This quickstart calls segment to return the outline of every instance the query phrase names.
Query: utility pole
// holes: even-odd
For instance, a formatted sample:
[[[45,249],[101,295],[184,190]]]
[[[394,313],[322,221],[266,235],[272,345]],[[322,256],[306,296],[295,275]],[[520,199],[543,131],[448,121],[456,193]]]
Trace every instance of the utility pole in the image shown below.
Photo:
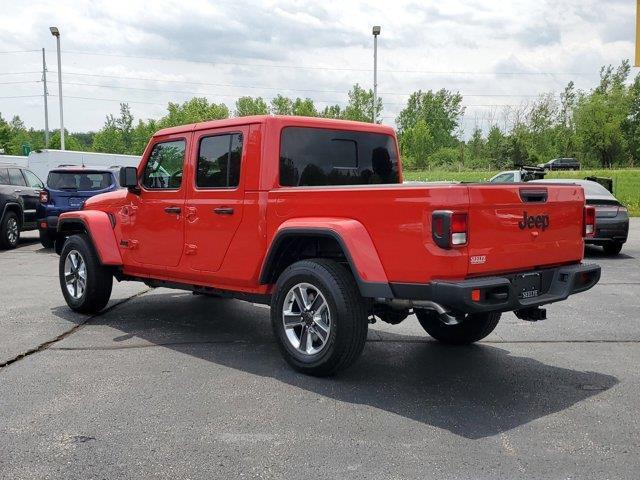
[[[49,144],[49,137],[48,114],[48,102],[47,95],[48,97],[47,83],[46,72],[47,72],[45,56],[45,50],[46,49],[42,48],[43,73],[42,75],[43,85],[44,106],[45,124],[45,148],[48,148]]]
[[[54,27],[50,27],[50,31],[53,36],[56,37],[57,49],[58,75],[59,97],[60,126],[61,150],[65,150],[65,134],[63,116],[63,107],[62,84],[61,57],[60,42],[60,33],[58,27],[52,26]]]
[[[374,26],[372,31],[374,38],[374,85],[373,94],[372,123],[376,123],[377,115],[377,38],[381,31],[381,26]]]

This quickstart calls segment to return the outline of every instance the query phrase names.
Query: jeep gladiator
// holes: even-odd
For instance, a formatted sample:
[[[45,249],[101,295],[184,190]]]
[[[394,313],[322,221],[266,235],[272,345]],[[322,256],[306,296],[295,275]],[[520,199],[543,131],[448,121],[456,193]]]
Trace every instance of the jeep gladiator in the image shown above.
[[[161,130],[150,139],[138,167],[123,167],[120,172],[121,190],[88,198],[82,210],[61,214],[57,231],[66,238],[60,257],[59,276],[63,297],[73,310],[93,313],[104,308],[110,297],[113,279],[145,282],[149,286],[176,288],[213,296],[227,296],[270,305],[273,331],[283,356],[296,370],[315,375],[330,375],[354,363],[364,348],[369,323],[377,318],[396,325],[413,311],[426,332],[441,342],[464,345],[484,338],[496,327],[502,312],[514,311],[520,319],[533,321],[547,318],[542,306],[594,287],[600,277],[600,266],[583,264],[584,237],[594,234],[595,215],[592,207],[586,207],[582,188],[575,185],[470,184],[440,183],[404,185],[394,129],[374,124],[316,118],[256,116],[200,123]]]

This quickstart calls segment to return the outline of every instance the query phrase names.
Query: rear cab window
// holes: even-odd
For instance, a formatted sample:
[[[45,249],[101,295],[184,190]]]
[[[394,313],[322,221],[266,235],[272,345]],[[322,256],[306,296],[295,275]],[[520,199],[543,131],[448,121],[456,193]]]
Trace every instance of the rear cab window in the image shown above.
[[[398,159],[394,140],[390,135],[367,132],[331,129],[302,127],[286,127],[282,130],[280,150],[280,186],[321,186],[383,184],[399,184]]]
[[[54,190],[83,191],[97,191],[109,188],[114,184],[114,178],[112,172],[86,171],[79,172],[77,171],[51,171],[48,176],[47,181],[47,185],[49,189]]]

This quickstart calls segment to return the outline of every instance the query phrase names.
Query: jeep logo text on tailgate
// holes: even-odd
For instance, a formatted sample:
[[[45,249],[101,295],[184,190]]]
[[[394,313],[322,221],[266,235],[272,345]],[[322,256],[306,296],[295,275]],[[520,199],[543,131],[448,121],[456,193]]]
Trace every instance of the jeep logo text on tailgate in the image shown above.
[[[532,229],[533,228],[542,228],[543,232],[549,225],[549,215],[544,214],[544,215],[529,216],[525,210],[523,213],[523,219],[517,224],[522,231],[526,228]]]

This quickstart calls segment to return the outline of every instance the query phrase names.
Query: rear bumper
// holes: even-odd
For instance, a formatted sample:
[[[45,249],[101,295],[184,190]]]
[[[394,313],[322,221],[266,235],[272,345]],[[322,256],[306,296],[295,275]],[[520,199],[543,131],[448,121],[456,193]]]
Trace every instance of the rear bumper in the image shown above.
[[[599,281],[601,272],[600,266],[594,265],[579,264],[567,266],[523,272],[525,274],[538,274],[540,279],[540,289],[537,296],[523,299],[515,283],[520,274],[476,278],[459,281],[436,281],[426,284],[390,284],[395,297],[401,299],[431,301],[455,312],[465,313],[500,312],[517,310],[539,306],[564,300],[570,295],[588,290]],[[473,290],[480,290],[479,301],[472,300]]]
[[[624,218],[604,218],[598,217],[596,221],[596,228],[595,237],[585,239],[585,243],[599,245],[613,241],[623,243],[627,241],[629,225],[628,217]]]

